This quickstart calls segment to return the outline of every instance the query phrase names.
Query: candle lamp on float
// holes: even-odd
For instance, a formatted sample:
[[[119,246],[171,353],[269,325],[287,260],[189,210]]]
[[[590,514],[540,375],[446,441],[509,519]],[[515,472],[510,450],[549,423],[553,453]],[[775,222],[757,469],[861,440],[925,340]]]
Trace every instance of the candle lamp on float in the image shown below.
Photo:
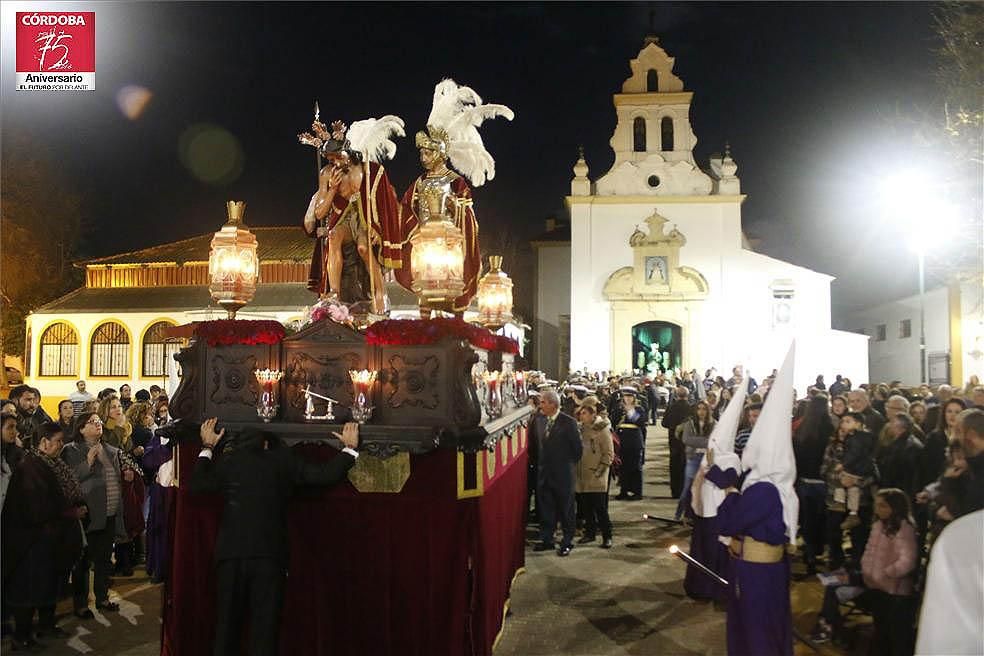
[[[500,387],[500,372],[496,371],[487,371],[482,374],[487,392],[487,412],[490,419],[494,419],[499,418],[502,414],[502,397]]]
[[[279,407],[278,396],[278,384],[283,375],[283,371],[267,369],[261,370],[257,369],[254,374],[261,388],[260,394],[257,401],[257,414],[265,423],[269,423],[277,414]]]
[[[410,239],[412,247],[411,256],[412,291],[417,295],[422,318],[428,318],[432,310],[452,311],[454,300],[464,292],[464,235],[446,213],[447,197],[438,190],[427,188],[422,191],[420,226]]]
[[[483,326],[494,331],[500,329],[513,318],[512,312],[513,304],[513,283],[509,277],[501,268],[502,256],[489,256],[490,270],[478,281],[476,297],[478,308],[478,316],[476,321]]]
[[[371,418],[373,407],[371,404],[371,389],[377,378],[377,371],[363,370],[350,370],[349,372],[353,385],[353,402],[351,407],[352,419],[360,424],[364,424]]]
[[[228,201],[227,206],[228,221],[214,235],[210,245],[209,264],[209,289],[212,299],[227,311],[228,319],[235,319],[236,312],[251,301],[254,297],[259,276],[259,266],[256,237],[245,227],[244,218],[246,203],[242,201]]]

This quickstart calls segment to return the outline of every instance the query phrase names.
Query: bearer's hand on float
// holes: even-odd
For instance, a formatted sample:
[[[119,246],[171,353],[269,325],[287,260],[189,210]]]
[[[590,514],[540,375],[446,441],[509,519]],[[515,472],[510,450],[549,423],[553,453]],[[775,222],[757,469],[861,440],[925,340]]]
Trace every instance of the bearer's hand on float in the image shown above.
[[[357,449],[359,442],[359,424],[354,422],[350,422],[343,425],[343,430],[341,434],[333,431],[333,435],[341,441],[346,448]]]
[[[215,426],[217,422],[217,418],[206,419],[200,427],[200,436],[202,441],[203,447],[212,448],[221,440],[225,432],[224,428],[218,433],[215,432]]]

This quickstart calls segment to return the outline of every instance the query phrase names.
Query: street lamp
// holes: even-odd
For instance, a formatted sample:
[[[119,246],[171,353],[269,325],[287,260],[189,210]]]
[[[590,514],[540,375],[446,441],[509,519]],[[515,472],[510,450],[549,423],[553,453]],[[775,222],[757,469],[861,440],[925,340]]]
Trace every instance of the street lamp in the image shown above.
[[[946,239],[952,237],[951,229],[956,225],[954,207],[944,199],[944,184],[910,169],[885,179],[881,186],[882,199],[895,219],[900,221],[907,238],[910,250],[917,255],[919,286],[919,334],[920,384],[928,384],[925,326],[925,256],[927,252],[940,248]]]

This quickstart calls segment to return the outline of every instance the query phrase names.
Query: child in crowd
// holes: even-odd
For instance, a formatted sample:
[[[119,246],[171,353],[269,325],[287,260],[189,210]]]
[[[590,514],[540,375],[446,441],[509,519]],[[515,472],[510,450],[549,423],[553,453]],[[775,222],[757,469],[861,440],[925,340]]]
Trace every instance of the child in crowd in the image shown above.
[[[843,619],[838,605],[848,599],[856,599],[857,606],[872,613],[875,631],[873,642],[876,652],[890,656],[911,656],[913,647],[916,600],[913,594],[917,557],[916,536],[908,499],[903,491],[895,488],[886,488],[877,493],[874,510],[876,517],[861,563],[861,576],[841,570],[828,577],[821,613],[811,638],[814,642],[825,642],[833,638],[840,642],[843,638]]]
[[[850,477],[856,484],[849,487],[840,486],[834,489],[835,509],[842,511],[846,508],[848,515],[840,526],[844,530],[849,530],[861,524],[858,514],[860,503],[861,490],[857,483],[866,478],[871,477],[874,472],[874,453],[876,442],[874,435],[863,430],[863,414],[849,411],[842,416],[838,429],[844,437],[845,446],[843,462],[837,466],[837,472]]]

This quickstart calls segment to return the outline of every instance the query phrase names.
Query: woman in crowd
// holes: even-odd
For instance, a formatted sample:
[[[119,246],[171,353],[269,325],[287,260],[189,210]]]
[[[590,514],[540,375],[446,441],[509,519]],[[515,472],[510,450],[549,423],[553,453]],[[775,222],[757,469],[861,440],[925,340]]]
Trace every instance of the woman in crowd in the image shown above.
[[[15,620],[14,649],[35,649],[41,646],[31,631],[34,612],[38,612],[38,637],[50,636],[64,638],[70,635],[55,625],[55,609],[59,581],[72,567],[82,552],[82,535],[78,521],[85,515],[84,496],[72,471],[59,457],[63,444],[63,432],[57,423],[46,423],[40,427],[38,448],[29,448],[14,471],[8,492],[10,501],[2,515],[4,602],[12,609]]]
[[[13,470],[23,457],[22,443],[19,438],[16,415],[3,414],[0,418],[2,422],[2,455],[0,459],[0,511],[3,507]]]
[[[151,477],[143,475],[140,482],[135,480],[127,491],[128,500],[125,521],[126,528],[132,544],[132,562],[136,564],[144,560],[143,532],[148,515],[147,497],[146,490],[151,483]],[[153,437],[154,421],[153,409],[150,403],[137,401],[126,412],[127,420],[133,428],[129,444],[129,453],[138,472],[143,472],[142,460],[146,449]]]
[[[684,423],[682,430],[682,441],[686,449],[685,454],[685,464],[683,488],[675,514],[675,519],[680,520],[690,506],[692,495],[691,487],[707,448],[708,440],[715,424],[708,403],[700,400],[694,407],[693,416]],[[692,513],[686,513],[688,519]]]
[[[0,416],[17,416],[17,406],[12,400],[7,399],[0,402]]]
[[[576,492],[582,505],[585,524],[583,537],[578,540],[579,545],[594,542],[596,538],[596,532],[600,529],[602,540],[601,547],[607,549],[612,547],[612,525],[608,511],[608,498],[609,470],[614,458],[614,453],[610,421],[598,416],[597,408],[594,403],[583,403],[578,412],[578,417],[583,449],[583,454],[577,466]]]
[[[155,423],[157,427],[165,426],[173,421],[169,414],[169,405],[168,396],[161,394],[154,401],[154,411]],[[536,396],[531,396],[531,401],[536,398]]]
[[[959,398],[952,398],[943,404],[938,423],[934,430],[927,435],[922,454],[922,463],[924,467],[924,479],[929,481],[936,480],[942,473],[946,465],[947,447],[955,438],[954,431],[958,415],[966,409],[966,404],[964,400]]]
[[[927,414],[927,408],[925,403],[919,399],[910,403],[908,412],[915,425],[920,427],[925,433],[925,422]]]
[[[103,442],[118,449],[129,450],[129,443],[133,429],[132,424],[127,420],[121,400],[114,396],[108,396],[101,401],[99,407],[99,417],[103,424]]]
[[[796,492],[799,498],[800,530],[805,544],[804,558],[809,576],[815,574],[817,558],[823,554],[825,539],[825,518],[826,483],[821,474],[824,455],[834,430],[825,394],[818,394],[807,402],[807,407],[803,420],[793,433],[793,445],[797,471]]]
[[[718,393],[712,391],[707,393],[705,401],[711,412],[711,416],[716,422],[721,414],[717,411],[718,402]]]
[[[81,485],[88,509],[89,522],[86,528],[87,545],[80,561],[72,573],[75,615],[82,619],[92,619],[94,615],[88,607],[90,568],[94,568],[93,584],[96,607],[104,611],[119,611],[119,605],[109,600],[110,571],[114,537],[124,535],[121,485],[125,480],[134,478],[134,470],[121,468],[120,450],[102,441],[103,425],[97,413],[82,413],[76,420],[74,441],[63,448],[62,458],[70,466]]]
[[[909,656],[913,653],[916,600],[912,592],[917,561],[916,535],[910,512],[909,499],[903,491],[895,488],[885,488],[878,492],[875,502],[875,522],[861,562],[861,582],[855,575],[845,574],[841,580],[842,585],[863,584],[863,591],[856,601],[858,605],[871,611],[874,619],[875,635],[871,644],[874,653],[890,656]],[[841,638],[843,625],[839,609],[841,598],[838,593],[839,586],[826,587],[821,617],[813,634],[814,641],[823,642],[833,637]]]
[[[60,402],[58,406],[58,412],[57,423],[61,428],[65,436],[71,436],[74,422],[74,407],[71,400],[65,399]]]

